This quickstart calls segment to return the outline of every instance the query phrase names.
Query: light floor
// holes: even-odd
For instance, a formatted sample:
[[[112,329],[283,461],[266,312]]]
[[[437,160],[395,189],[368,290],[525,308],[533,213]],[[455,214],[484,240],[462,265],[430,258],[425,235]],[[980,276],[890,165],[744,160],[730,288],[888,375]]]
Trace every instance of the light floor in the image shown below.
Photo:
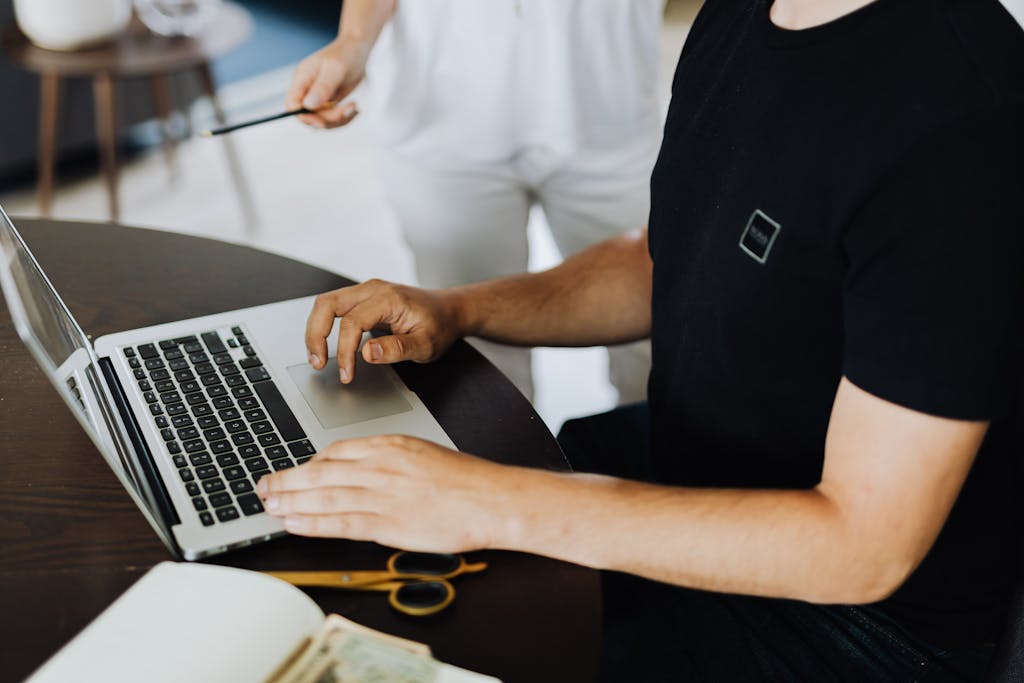
[[[261,223],[256,231],[247,235],[229,175],[221,140],[194,138],[179,144],[174,173],[158,149],[139,157],[123,168],[120,182],[122,224],[181,232],[252,245],[361,280],[372,277],[414,283],[412,263],[378,179],[376,149],[366,121],[357,120],[343,129],[329,132],[311,130],[291,120],[259,126],[233,137]],[[567,418],[606,410],[614,404],[615,392],[606,380],[606,354],[603,349],[537,349],[535,355],[536,408],[553,432]],[[220,96],[233,120],[275,111],[291,77],[291,67],[223,88]],[[53,217],[73,219],[106,220],[106,198],[99,176],[58,186]],[[697,0],[670,2],[663,37],[662,79],[667,103],[668,87],[680,47],[698,4]],[[542,213],[535,210],[530,222],[531,269],[546,268],[559,260]],[[33,191],[22,190],[0,196],[0,202],[12,216],[38,215]],[[189,114],[200,128],[212,120],[208,104],[200,102]]]

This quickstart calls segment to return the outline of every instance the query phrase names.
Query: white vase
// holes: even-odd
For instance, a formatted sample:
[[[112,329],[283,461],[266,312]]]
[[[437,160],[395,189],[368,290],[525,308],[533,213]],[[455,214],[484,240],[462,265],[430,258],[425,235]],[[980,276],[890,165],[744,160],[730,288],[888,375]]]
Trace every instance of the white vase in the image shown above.
[[[20,30],[35,44],[48,49],[65,51],[77,49],[108,40],[123,31],[130,22],[132,7],[131,0],[14,0],[15,17]]]

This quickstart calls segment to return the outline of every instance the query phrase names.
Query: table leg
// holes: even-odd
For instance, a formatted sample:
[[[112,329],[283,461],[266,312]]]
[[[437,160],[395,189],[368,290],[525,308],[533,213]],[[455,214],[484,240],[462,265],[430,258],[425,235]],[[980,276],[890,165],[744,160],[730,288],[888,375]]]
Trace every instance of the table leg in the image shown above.
[[[116,89],[113,76],[107,72],[100,72],[94,78],[94,95],[96,115],[96,123],[102,171],[106,180],[110,219],[116,223],[119,219],[118,184],[116,121]]]
[[[171,129],[172,101],[169,79],[166,75],[155,75],[150,78],[150,83],[155,106],[160,122],[162,146],[170,178],[172,182],[177,178],[176,145]]]
[[[239,200],[244,222],[245,232],[251,236],[255,234],[259,227],[259,221],[245,177],[243,173],[238,154],[230,135],[221,135],[220,138],[224,149],[233,183]],[[226,123],[226,117],[216,94],[216,85],[212,72],[208,63],[204,62],[198,67],[198,71],[202,87],[212,104],[217,121],[222,125]]]
[[[60,75],[48,71],[42,75],[40,86],[40,114],[38,174],[38,198],[40,214],[44,217],[51,216],[55,174],[57,135],[60,93]]]

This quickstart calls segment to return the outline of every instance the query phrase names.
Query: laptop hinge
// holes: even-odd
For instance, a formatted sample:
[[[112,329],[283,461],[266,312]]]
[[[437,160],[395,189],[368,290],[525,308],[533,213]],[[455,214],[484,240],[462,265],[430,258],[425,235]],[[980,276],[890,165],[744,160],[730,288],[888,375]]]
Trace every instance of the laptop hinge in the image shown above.
[[[110,359],[105,357],[99,359],[100,366],[132,445],[137,455],[137,460],[148,483],[159,514],[165,521],[169,527],[177,525],[181,522],[148,446],[143,436],[135,414],[130,408],[126,394]]]

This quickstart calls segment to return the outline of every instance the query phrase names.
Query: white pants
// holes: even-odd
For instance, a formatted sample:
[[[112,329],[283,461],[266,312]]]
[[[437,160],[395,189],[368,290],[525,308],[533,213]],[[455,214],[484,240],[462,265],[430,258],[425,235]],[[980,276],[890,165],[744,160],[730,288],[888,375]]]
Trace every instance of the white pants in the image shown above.
[[[563,258],[596,243],[647,224],[649,208],[649,180],[660,139],[656,136],[647,136],[626,149],[577,154],[569,161],[556,160],[545,148],[529,148],[507,162],[461,167],[435,167],[388,152],[381,155],[384,186],[413,254],[420,286],[431,288],[444,288],[526,271],[528,266],[527,224],[531,205],[541,206]],[[650,362],[649,342],[645,341],[609,348],[611,382],[618,390],[620,404],[645,399]],[[529,400],[533,397],[530,350],[473,339],[473,344],[510,378]]]

